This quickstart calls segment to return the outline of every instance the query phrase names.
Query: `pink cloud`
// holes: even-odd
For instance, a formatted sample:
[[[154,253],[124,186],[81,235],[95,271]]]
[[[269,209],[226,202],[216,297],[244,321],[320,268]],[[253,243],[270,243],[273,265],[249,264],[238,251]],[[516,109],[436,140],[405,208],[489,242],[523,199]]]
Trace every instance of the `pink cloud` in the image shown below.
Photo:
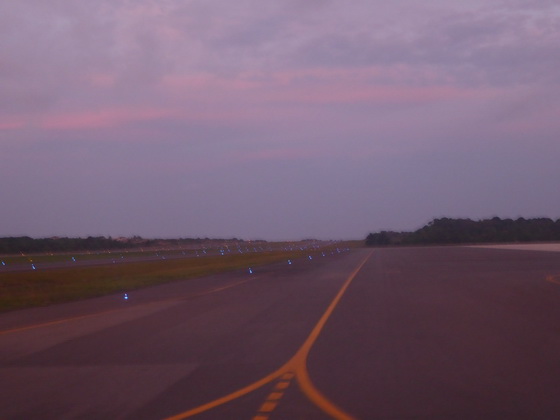
[[[168,75],[163,78],[162,85],[164,88],[173,92],[179,90],[198,91],[211,89],[212,90],[231,90],[235,91],[255,89],[263,85],[257,80],[253,80],[249,77],[225,78],[211,74],[199,73],[200,74],[178,75]]]
[[[176,104],[172,107],[158,108],[108,108],[88,111],[74,112],[62,112],[44,116],[39,118],[38,126],[43,129],[52,130],[76,130],[102,128],[109,128],[136,122],[153,121],[160,119],[172,119],[186,121],[195,121],[209,123],[216,121],[226,121],[232,123],[256,119],[269,121],[280,118],[285,118],[289,112],[279,116],[264,107],[254,106],[238,106],[234,103],[228,102],[216,94],[209,101],[203,97],[192,99],[183,104]]]
[[[303,121],[312,118],[314,114],[309,112],[309,105],[353,104],[364,103],[395,104],[412,104],[443,101],[488,99],[497,94],[497,90],[471,89],[445,84],[427,70],[424,79],[433,79],[431,84],[415,85],[406,81],[410,77],[410,69],[400,67],[391,68],[343,69],[327,69],[319,68],[296,71],[280,71],[267,75],[257,72],[247,72],[229,78],[207,73],[166,75],[161,81],[158,89],[152,92],[155,96],[144,100],[145,105],[139,104],[127,106],[101,108],[76,112],[61,112],[40,117],[38,126],[45,129],[72,130],[114,127],[135,122],[163,119],[175,119],[206,122],[221,121],[233,123],[244,121],[272,122]],[[115,78],[107,74],[92,74],[88,77],[92,85],[110,87]],[[393,82],[386,82],[389,77],[395,78]],[[157,103],[166,104],[158,108]],[[18,128],[12,125],[5,126]]]
[[[348,86],[339,84],[330,86],[292,88],[274,92],[268,96],[269,100],[317,104],[348,103],[370,102],[391,103],[414,103],[453,99],[470,95],[469,91],[451,87],[445,86],[411,87],[399,86],[371,86],[367,87],[359,86]]]
[[[5,120],[0,120],[0,130],[14,130],[22,128],[25,126],[25,122],[21,119],[3,119]]]
[[[93,73],[95,74],[90,74],[86,76],[86,78],[92,86],[106,88],[114,86],[116,79],[115,75],[104,73]]]
[[[131,122],[138,121],[153,120],[172,116],[175,114],[173,111],[153,108],[109,108],[93,111],[86,111],[73,113],[69,112],[46,116],[40,122],[40,127],[46,129],[60,129],[67,130],[111,127]]]
[[[428,69],[422,72],[422,76],[411,76],[411,69],[397,66],[393,68],[342,69],[324,69],[320,68],[292,71],[277,72],[264,76],[258,73],[243,73],[234,78],[219,77],[207,74],[185,75],[171,75],[164,78],[162,85],[170,94],[204,102],[211,100],[214,104],[223,104],[236,99],[243,103],[256,105],[289,103],[310,104],[340,104],[371,102],[388,103],[417,103],[494,96],[497,91],[463,88],[449,83]],[[417,84],[413,77],[420,77],[423,84]]]
[[[269,93],[270,100],[318,104],[375,102],[386,103],[414,103],[466,98],[494,96],[497,92],[493,90],[472,89],[455,86],[444,77],[435,73],[432,69],[413,69],[403,66],[375,67],[356,69],[328,69],[318,68],[295,71],[277,72],[271,78],[280,89],[276,89]]]

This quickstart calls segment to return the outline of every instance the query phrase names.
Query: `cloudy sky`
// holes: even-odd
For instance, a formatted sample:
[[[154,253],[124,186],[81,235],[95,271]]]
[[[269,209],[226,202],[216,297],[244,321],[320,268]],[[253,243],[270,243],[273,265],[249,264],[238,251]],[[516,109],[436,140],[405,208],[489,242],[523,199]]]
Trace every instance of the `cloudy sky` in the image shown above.
[[[383,0],[95,0],[8,0],[0,2],[0,235],[60,236],[235,237],[250,239],[360,239],[379,229],[416,230],[435,217],[560,217],[560,4],[555,0]]]

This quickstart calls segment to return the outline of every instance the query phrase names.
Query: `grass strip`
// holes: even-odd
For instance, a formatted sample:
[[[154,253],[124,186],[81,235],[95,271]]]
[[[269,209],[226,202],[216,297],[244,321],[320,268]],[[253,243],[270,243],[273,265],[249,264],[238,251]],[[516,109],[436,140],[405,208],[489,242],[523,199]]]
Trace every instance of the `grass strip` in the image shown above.
[[[203,249],[183,250],[176,249],[168,250],[154,250],[145,251],[135,250],[118,250],[110,252],[106,251],[100,252],[71,252],[56,254],[40,254],[1,256],[0,261],[4,262],[8,265],[16,264],[37,263],[47,263],[72,261],[73,256],[78,261],[104,260],[126,258],[147,257],[160,255],[169,257],[173,256],[188,255],[195,255],[196,251],[201,252]]]
[[[5,273],[0,273],[0,312],[78,300],[131,290],[172,281],[200,277],[217,273],[267,264],[308,255],[310,251],[273,251],[259,253],[219,256],[195,257],[180,259],[106,265]]]
[[[79,261],[90,260],[97,260],[118,259],[122,257],[126,259],[139,257],[162,256],[170,257],[175,256],[191,256],[197,254],[202,254],[204,250],[213,253],[218,253],[218,250],[225,249],[235,252],[237,248],[250,252],[257,247],[264,251],[261,245],[256,245],[248,243],[238,244],[227,244],[221,245],[214,244],[211,246],[205,246],[192,248],[182,247],[175,248],[159,247],[136,249],[119,249],[100,251],[88,251],[80,250],[55,253],[44,253],[13,255],[0,255],[0,264],[3,262],[8,265],[16,264],[39,263],[49,263],[70,261],[74,258]],[[290,242],[267,242],[264,246],[267,251],[280,250],[285,250],[298,245]]]

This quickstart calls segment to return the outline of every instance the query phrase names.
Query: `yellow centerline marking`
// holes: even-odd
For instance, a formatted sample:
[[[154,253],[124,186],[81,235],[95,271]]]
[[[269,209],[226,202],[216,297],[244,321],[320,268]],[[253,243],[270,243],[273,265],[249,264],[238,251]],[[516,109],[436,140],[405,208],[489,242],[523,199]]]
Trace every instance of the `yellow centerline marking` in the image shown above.
[[[259,410],[261,412],[272,412],[276,407],[277,403],[275,402],[269,401],[264,402]]]
[[[223,397],[219,398],[208,403],[176,415],[167,418],[166,420],[178,420],[188,418],[224,404],[243,396],[265,385],[278,378],[283,372],[282,368],[281,368],[258,381]]]
[[[273,392],[268,396],[268,400],[277,400],[281,399],[284,394],[281,392]]]
[[[352,416],[329,400],[313,385],[307,370],[307,360],[309,352],[322,330],[328,319],[336,307],[352,281],[368,260],[372,253],[370,252],[346,280],[341,288],[305,341],[292,358],[276,371],[253,383],[232,393],[179,414],[169,417],[164,420],[180,420],[188,418],[232,401],[260,388],[279,378],[283,380],[276,384],[275,391],[287,389],[291,379],[295,376],[302,391],[317,407],[330,416],[340,420],[353,420]],[[271,402],[269,396],[253,420],[266,420],[268,411],[261,410],[264,407],[268,408],[272,406],[266,404]]]
[[[124,311],[130,309],[160,304],[171,303],[177,303],[186,300],[207,295],[228,289],[242,284],[255,279],[258,277],[253,277],[249,279],[246,279],[223,286],[192,294],[180,297],[158,300],[158,301],[132,305],[100,312],[65,318],[38,324],[29,325],[21,327],[0,331],[0,335],[19,332],[34,329],[51,326],[63,323],[85,319],[109,314],[111,313]]]
[[[279,382],[275,387],[275,389],[280,390],[284,390],[289,387],[290,382],[284,381],[283,382]]]
[[[253,417],[253,420],[268,419],[270,413],[272,413],[279,403],[280,399],[284,396],[284,392],[277,391],[280,387],[283,391],[289,387],[290,383],[294,376],[293,372],[289,372],[282,375],[280,381],[276,384],[275,388],[268,396],[265,402],[261,406],[258,411],[257,415]]]

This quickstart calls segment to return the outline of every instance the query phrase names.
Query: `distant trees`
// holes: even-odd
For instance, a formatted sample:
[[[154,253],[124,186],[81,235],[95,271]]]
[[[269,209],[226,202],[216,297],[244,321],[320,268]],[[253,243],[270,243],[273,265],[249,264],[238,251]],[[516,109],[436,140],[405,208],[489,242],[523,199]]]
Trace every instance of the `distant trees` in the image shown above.
[[[72,238],[46,238],[36,239],[26,236],[20,237],[12,237],[0,238],[0,254],[29,253],[50,253],[72,251],[88,251],[116,249],[128,247],[130,245],[109,238],[103,237]]]
[[[437,218],[433,220],[423,227],[413,232],[390,232],[384,231],[369,234],[366,239],[366,245],[373,246],[408,244],[446,244],[502,242],[535,242],[560,241],[560,219],[555,221],[548,218],[539,218],[529,219],[519,218],[515,220],[511,219],[501,219],[495,216],[494,218],[475,221],[468,219]]]
[[[184,238],[174,239],[146,239],[136,236],[129,238],[122,238],[114,239],[110,237],[99,236],[97,237],[77,238],[57,237],[36,239],[26,236],[8,237],[0,238],[0,254],[73,252],[91,251],[112,250],[118,249],[165,246],[178,248],[182,246],[195,245],[200,246],[209,242],[221,242],[228,241],[243,242],[242,240],[236,239],[231,240],[217,239]]]
[[[366,240],[366,244],[371,246],[376,245],[382,246],[391,244],[394,241],[392,241],[390,236],[391,232],[383,231],[376,233],[371,233],[367,236]]]

